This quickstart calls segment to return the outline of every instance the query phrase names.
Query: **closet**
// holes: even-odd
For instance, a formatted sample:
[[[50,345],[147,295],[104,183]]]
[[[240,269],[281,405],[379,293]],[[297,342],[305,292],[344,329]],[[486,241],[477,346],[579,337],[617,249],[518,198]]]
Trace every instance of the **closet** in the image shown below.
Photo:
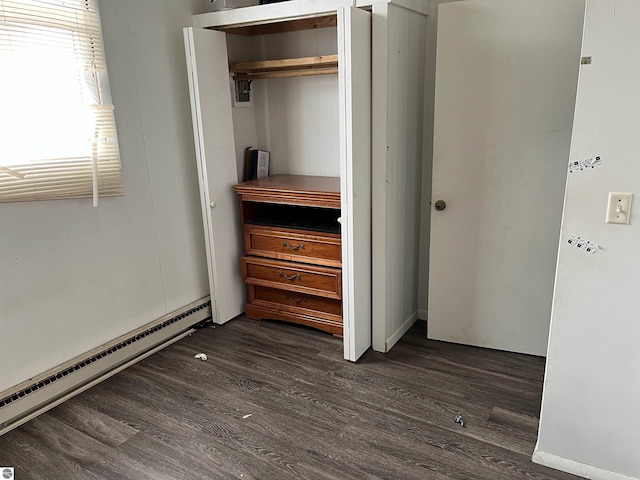
[[[184,33],[214,322],[222,323],[244,312],[248,295],[242,277],[243,240],[238,196],[232,187],[242,181],[244,150],[250,146],[270,151],[270,174],[275,175],[334,177],[339,186],[341,269],[339,292],[342,304],[342,327],[345,359],[355,361],[371,346],[386,352],[417,317],[417,275],[420,175],[422,156],[423,85],[427,2],[410,0],[373,2],[292,0],[284,2],[197,15]],[[241,85],[244,95],[237,96],[237,85]],[[275,260],[251,261],[266,264]]]

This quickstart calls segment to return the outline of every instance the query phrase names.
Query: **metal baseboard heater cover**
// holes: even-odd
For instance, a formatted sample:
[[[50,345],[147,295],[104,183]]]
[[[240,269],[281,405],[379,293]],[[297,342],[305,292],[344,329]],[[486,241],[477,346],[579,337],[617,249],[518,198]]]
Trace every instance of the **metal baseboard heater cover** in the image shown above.
[[[1,435],[59,404],[159,350],[193,332],[193,326],[211,317],[211,307],[210,296],[202,299],[131,332],[15,387],[4,392],[0,392],[0,435]]]

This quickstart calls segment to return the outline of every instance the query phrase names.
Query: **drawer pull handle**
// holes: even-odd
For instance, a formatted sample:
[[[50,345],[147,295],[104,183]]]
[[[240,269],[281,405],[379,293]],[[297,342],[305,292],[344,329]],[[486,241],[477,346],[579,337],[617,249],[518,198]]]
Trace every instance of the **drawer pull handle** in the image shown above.
[[[287,294],[286,299],[292,301],[297,304],[299,304],[303,302],[306,303],[308,303],[308,299],[304,298],[294,297],[290,295],[288,295]]]
[[[302,279],[301,274],[297,274],[290,276],[289,276],[282,271],[279,271],[279,276],[288,280],[294,281],[296,280],[300,280]]]
[[[296,251],[300,249],[305,249],[305,247],[304,243],[302,243],[296,246],[294,246],[285,241],[283,241],[282,246],[285,248],[289,247],[292,251]]]

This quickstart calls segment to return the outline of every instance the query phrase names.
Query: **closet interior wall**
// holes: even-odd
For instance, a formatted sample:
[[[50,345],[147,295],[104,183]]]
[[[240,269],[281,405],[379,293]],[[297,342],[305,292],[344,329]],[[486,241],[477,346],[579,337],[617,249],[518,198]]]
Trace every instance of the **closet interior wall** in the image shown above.
[[[281,174],[332,176],[338,177],[340,173],[339,138],[338,78],[336,74],[253,80],[251,86],[253,107],[233,107],[233,118],[238,171],[238,179],[242,180],[244,149],[250,146],[271,152],[270,171],[272,175]],[[283,59],[337,54],[337,30],[334,26],[319,29],[249,37],[227,33],[229,62]]]

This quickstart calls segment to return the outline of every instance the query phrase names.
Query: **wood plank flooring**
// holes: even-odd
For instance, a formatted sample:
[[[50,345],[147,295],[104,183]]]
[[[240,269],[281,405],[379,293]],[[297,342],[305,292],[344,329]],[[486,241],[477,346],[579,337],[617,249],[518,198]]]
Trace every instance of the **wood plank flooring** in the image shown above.
[[[342,340],[307,328],[239,318],[222,327],[204,328],[0,438],[0,466],[15,466],[17,480],[100,479],[272,479],[276,480],[297,479],[433,479],[516,480],[577,478],[529,462],[536,439],[544,365],[544,359],[425,340],[424,322],[418,322],[387,356],[369,351],[356,365],[342,360]],[[192,357],[202,351],[210,357],[205,363]],[[464,417],[464,428],[453,422],[457,413]]]

